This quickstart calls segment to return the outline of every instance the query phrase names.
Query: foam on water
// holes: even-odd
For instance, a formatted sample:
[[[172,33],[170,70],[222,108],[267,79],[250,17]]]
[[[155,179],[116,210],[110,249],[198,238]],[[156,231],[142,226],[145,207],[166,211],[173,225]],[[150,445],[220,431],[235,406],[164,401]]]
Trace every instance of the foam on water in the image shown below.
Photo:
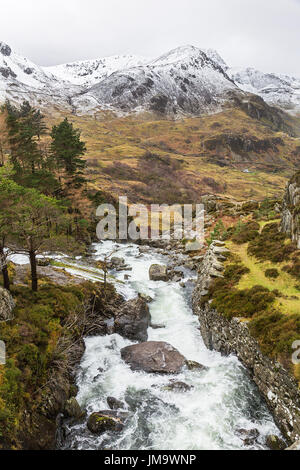
[[[157,282],[149,281],[148,270],[152,263],[167,263],[167,257],[151,252],[140,254],[138,246],[118,245],[112,242],[105,242],[94,246],[96,259],[100,259],[112,250],[117,249],[114,255],[124,258],[126,263],[132,267],[128,283],[117,283],[116,288],[128,299],[136,296],[138,292],[148,294],[155,299],[149,306],[153,323],[164,324],[164,328],[156,329],[148,328],[148,340],[167,341],[175,347],[188,359],[197,361],[208,367],[208,371],[186,370],[175,376],[158,375],[131,371],[128,365],[121,360],[120,348],[133,343],[116,334],[103,337],[90,337],[85,340],[86,350],[79,369],[77,380],[79,390],[77,398],[81,405],[90,413],[108,408],[106,400],[107,396],[112,396],[126,403],[126,408],[131,414],[124,431],[118,434],[95,436],[88,432],[85,423],[67,427],[65,448],[88,449],[110,448],[117,449],[265,449],[265,438],[267,434],[280,434],[272,418],[260,396],[256,387],[249,378],[245,369],[234,356],[223,357],[218,353],[207,350],[200,335],[198,319],[193,314],[190,306],[191,292],[175,282]],[[260,431],[259,441],[252,446],[245,447],[237,428],[251,429],[256,428]],[[174,378],[193,386],[190,392],[181,393],[164,389],[169,381]],[[124,277],[124,273],[120,272],[115,275],[121,281]]]

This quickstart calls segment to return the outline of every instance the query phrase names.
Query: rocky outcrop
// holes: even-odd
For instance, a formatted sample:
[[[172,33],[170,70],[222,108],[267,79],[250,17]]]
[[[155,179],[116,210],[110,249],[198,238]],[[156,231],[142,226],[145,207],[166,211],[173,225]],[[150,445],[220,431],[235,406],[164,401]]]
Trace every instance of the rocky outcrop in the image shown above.
[[[148,337],[147,330],[150,325],[151,318],[148,306],[146,300],[141,297],[137,297],[128,301],[122,306],[115,319],[114,326],[115,324],[115,332],[129,339],[136,341],[146,341]]]
[[[72,418],[79,419],[84,416],[85,413],[84,412],[81,408],[78,402],[75,397],[70,397],[72,398],[68,399],[65,405],[64,411],[64,415],[67,417]]]
[[[0,322],[3,321],[8,321],[13,319],[13,310],[15,306],[15,303],[10,293],[5,289],[1,287],[0,288]]]
[[[221,266],[227,251],[220,242],[214,242],[207,252],[200,267],[197,284],[193,296],[193,311],[199,317],[201,334],[208,349],[218,351],[225,355],[235,354],[248,370],[254,381],[257,385],[269,408],[272,413],[277,424],[290,443],[300,438],[300,394],[297,382],[282,365],[270,359],[261,352],[258,342],[251,334],[246,322],[235,318],[229,320],[211,307],[209,301],[205,303],[202,298],[208,293],[208,289],[216,276],[222,276],[222,270]]]
[[[300,250],[300,172],[297,172],[287,184],[283,201],[282,215],[281,224],[280,228],[283,233],[287,233],[297,244],[297,246]]]
[[[168,279],[168,275],[167,266],[164,265],[154,264],[150,266],[149,271],[149,279],[155,281],[167,281]]]
[[[2,42],[0,42],[0,53],[5,56],[8,57],[10,56],[12,51],[10,47],[6,44]]]
[[[266,444],[269,449],[274,450],[284,450],[286,447],[286,445],[284,441],[276,435],[268,435],[266,439]]]
[[[179,351],[169,344],[164,342],[149,341],[142,343],[125,347],[126,348],[121,349],[121,356],[124,361],[129,364],[132,370],[139,371],[140,370],[151,373],[157,373],[176,374],[180,372],[185,364],[185,359],[183,355],[179,353]]]
[[[92,413],[89,417],[87,422],[87,426],[90,431],[94,434],[101,434],[108,431],[121,431],[124,426],[124,422],[128,414],[124,412],[121,412],[109,410],[104,410],[106,411],[101,411]]]

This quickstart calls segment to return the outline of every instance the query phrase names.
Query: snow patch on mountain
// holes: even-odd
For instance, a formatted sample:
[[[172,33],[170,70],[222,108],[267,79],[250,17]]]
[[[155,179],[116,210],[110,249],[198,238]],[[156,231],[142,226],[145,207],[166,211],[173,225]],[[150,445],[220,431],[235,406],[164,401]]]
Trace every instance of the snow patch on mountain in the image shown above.
[[[228,93],[234,90],[241,93],[253,93],[262,97],[266,102],[288,110],[300,111],[300,79],[278,74],[264,73],[252,68],[240,69],[230,68],[215,49],[201,49],[189,45],[176,48],[154,59],[145,58],[132,55],[115,56],[70,63],[49,67],[42,67],[15,53],[7,44],[0,42],[0,103],[8,99],[16,104],[28,99],[34,106],[64,108],[74,112],[83,113],[106,109],[121,113],[138,112],[146,110],[176,115],[185,114],[197,114],[216,111],[228,100]]]
[[[59,79],[69,81],[74,84],[86,86],[92,86],[97,83],[106,78],[116,71],[122,70],[141,65],[146,64],[149,59],[132,55],[124,55],[120,56],[116,55],[117,56],[106,57],[93,60],[79,61],[71,63],[68,63],[56,66],[44,67],[44,71],[53,75]]]
[[[202,50],[192,46],[184,46],[173,50],[146,64],[115,72],[92,87],[84,94],[74,98],[72,102],[76,108],[82,106],[83,101],[89,97],[108,109],[115,109],[125,113],[133,111],[147,110],[164,114],[198,114],[219,109],[227,99],[227,92],[238,89],[219,64],[207,56]]]
[[[289,110],[300,111],[300,79],[286,75],[271,73],[265,73],[249,67],[245,69],[232,68],[228,70],[228,73],[238,86],[244,91],[256,94],[262,97],[267,103]]]

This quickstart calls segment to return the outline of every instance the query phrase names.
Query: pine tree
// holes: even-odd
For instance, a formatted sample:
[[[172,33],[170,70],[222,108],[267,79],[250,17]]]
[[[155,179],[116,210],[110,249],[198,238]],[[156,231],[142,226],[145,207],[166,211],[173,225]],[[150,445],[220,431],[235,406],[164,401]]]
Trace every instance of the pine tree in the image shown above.
[[[37,170],[45,167],[44,157],[41,148],[38,144],[40,138],[46,131],[46,127],[44,123],[44,117],[39,111],[34,109],[29,103],[25,101],[19,110],[9,103],[6,103],[8,135],[8,139],[11,151],[11,160],[17,173],[28,171],[34,174]]]
[[[58,126],[53,126],[51,134],[52,139],[51,148],[53,157],[57,160],[58,167],[64,170],[68,176],[78,176],[82,174],[82,170],[85,168],[86,162],[81,157],[86,153],[86,147],[84,142],[80,138],[80,131],[74,128],[72,122],[71,124],[66,117]]]

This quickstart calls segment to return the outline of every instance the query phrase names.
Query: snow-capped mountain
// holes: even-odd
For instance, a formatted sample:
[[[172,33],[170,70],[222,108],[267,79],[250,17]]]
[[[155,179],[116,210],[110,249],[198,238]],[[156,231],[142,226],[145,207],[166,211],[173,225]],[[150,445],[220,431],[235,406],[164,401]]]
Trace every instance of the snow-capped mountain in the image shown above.
[[[268,103],[285,109],[299,111],[300,109],[300,79],[284,75],[272,73],[264,73],[253,68],[237,69],[232,68],[227,72],[235,82],[242,90],[259,95]]]
[[[63,81],[46,69],[35,64],[29,60],[14,53],[7,44],[0,42],[0,102],[4,102],[7,99],[16,104],[24,100],[28,100],[36,105],[47,106],[51,103],[53,105],[64,105],[68,103],[68,97],[81,91],[78,87],[69,82]]]
[[[63,81],[69,81],[74,84],[83,85],[87,87],[91,87],[102,80],[106,78],[116,71],[127,69],[133,67],[146,64],[149,59],[132,55],[125,55],[119,56],[114,56],[92,60],[80,61],[59,65],[58,66],[44,67],[45,72],[52,74]]]
[[[8,99],[14,103],[19,103],[26,99],[39,107],[62,107],[77,113],[93,112],[104,109],[125,113],[147,110],[175,115],[186,114],[197,114],[219,110],[228,99],[228,95],[233,91],[242,95],[246,92],[258,94],[267,102],[288,109],[300,109],[300,80],[282,75],[267,74],[251,69],[239,70],[230,68],[214,49],[201,49],[191,46],[179,47],[155,59],[149,59],[130,55],[126,56],[114,56],[47,67],[41,67],[13,52],[9,46],[0,41],[0,103]]]
[[[175,49],[164,55],[143,65],[136,66],[115,72],[103,79],[80,96],[76,96],[72,101],[75,108],[89,107],[94,108],[96,103],[109,109],[116,109],[125,112],[147,110],[170,114],[197,114],[215,110],[227,100],[227,92],[238,89],[219,64],[210,58],[201,50],[192,46],[188,46]]]

